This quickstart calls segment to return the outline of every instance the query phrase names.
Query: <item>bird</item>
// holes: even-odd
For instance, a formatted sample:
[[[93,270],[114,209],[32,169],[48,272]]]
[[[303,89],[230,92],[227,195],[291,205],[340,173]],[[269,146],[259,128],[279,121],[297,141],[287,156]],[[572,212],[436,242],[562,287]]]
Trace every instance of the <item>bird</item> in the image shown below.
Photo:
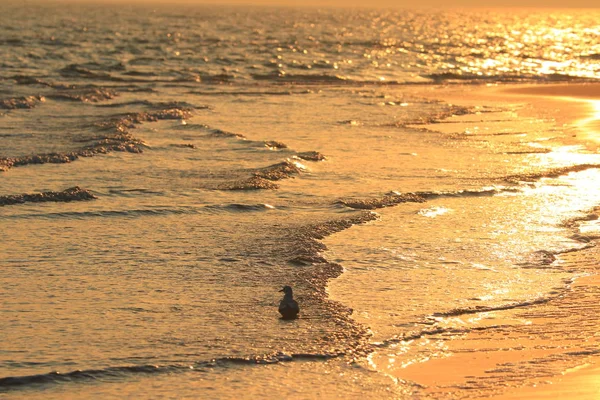
[[[284,292],[284,296],[280,303],[279,307],[279,311],[282,316],[281,319],[287,320],[296,319],[298,314],[300,310],[298,303],[293,299],[293,292],[291,286],[284,286],[280,292]]]

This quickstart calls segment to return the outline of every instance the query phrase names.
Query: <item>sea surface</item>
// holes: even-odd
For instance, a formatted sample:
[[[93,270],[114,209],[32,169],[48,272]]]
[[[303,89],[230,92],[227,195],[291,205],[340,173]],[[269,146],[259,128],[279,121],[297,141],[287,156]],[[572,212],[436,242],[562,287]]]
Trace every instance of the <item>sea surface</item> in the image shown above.
[[[0,399],[213,398],[477,398],[549,378],[599,360],[597,305],[600,291],[576,282],[597,273],[599,226],[595,209],[600,206],[600,157],[593,144],[577,139],[579,126],[558,124],[550,113],[519,102],[481,101],[467,93],[489,86],[594,82],[600,77],[600,11],[530,10],[435,11],[183,6],[121,6],[2,1],[0,10]],[[465,371],[448,371],[431,384],[409,370],[454,357],[465,360]],[[299,320],[280,321],[277,308],[283,285],[291,285],[302,309]],[[479,368],[468,363],[487,352],[505,352],[506,361]],[[459,102],[451,99],[450,91],[466,93]]]

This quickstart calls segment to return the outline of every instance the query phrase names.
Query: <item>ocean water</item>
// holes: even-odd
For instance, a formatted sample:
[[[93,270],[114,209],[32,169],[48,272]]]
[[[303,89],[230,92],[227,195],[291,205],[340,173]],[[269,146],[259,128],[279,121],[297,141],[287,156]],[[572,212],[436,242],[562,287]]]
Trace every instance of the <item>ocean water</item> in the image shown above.
[[[414,11],[166,6],[112,6],[17,2],[0,4],[0,280],[0,398],[122,398],[477,398],[546,379],[598,359],[597,290],[576,283],[596,273],[598,228],[595,210],[600,204],[600,158],[593,143],[573,138],[581,127],[559,125],[551,116],[515,103],[479,100],[469,95],[487,85],[595,82],[600,76],[600,15],[595,11]],[[277,307],[283,285],[291,285],[302,308],[299,320],[280,321]],[[411,368],[467,358],[465,366],[424,383]],[[504,362],[484,366],[468,361],[490,352],[505,352]],[[464,93],[458,102],[451,99],[450,91]],[[536,358],[523,358],[524,349]]]

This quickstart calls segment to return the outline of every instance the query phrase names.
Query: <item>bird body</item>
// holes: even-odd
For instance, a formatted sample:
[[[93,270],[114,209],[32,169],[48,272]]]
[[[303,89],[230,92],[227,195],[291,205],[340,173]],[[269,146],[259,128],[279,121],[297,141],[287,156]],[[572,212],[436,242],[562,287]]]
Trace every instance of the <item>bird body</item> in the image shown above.
[[[290,286],[286,286],[279,292],[284,292],[284,296],[280,303],[279,307],[279,311],[282,316],[282,319],[290,320],[291,319],[296,319],[298,314],[300,310],[298,304],[293,298],[292,288]]]

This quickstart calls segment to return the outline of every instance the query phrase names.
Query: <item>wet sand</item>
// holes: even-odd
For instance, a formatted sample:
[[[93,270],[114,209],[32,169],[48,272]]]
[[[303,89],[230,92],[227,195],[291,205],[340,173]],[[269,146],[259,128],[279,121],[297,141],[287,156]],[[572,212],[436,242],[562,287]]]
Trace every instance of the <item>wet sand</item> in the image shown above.
[[[529,382],[521,387],[511,389],[500,395],[492,397],[498,400],[537,399],[541,400],[558,399],[591,400],[600,398],[600,366],[597,359],[590,359],[584,363],[571,368],[565,369],[560,375],[548,378],[540,382]],[[581,290],[586,291],[596,289],[600,287],[600,276],[596,275],[579,279],[575,282],[574,291]]]
[[[600,367],[597,365],[588,365],[566,371],[564,375],[553,379],[548,383],[525,387],[510,391],[503,395],[494,397],[499,400],[538,399],[543,400],[558,399],[595,400],[600,398]]]
[[[494,388],[495,393],[490,395],[489,390],[479,391],[478,386],[484,387],[486,379],[500,369],[519,365],[536,364],[537,360],[548,359],[561,355],[562,351],[553,340],[552,335],[534,335],[535,327],[547,322],[547,315],[537,320],[533,317],[527,321],[508,318],[495,318],[493,323],[503,326],[513,326],[514,330],[503,328],[494,333],[494,329],[471,333],[453,340],[445,340],[445,347],[439,352],[446,354],[439,358],[416,364],[409,365],[404,368],[390,365],[384,372],[398,379],[411,381],[423,385],[425,398],[442,398],[446,395],[452,398],[450,394],[458,387],[470,387],[473,399],[518,400],[538,400],[561,399],[588,400],[600,398],[600,366],[595,357],[583,358],[574,365],[565,365],[565,369],[554,374],[533,374],[531,378],[521,379],[515,375],[515,380],[508,381],[502,386]],[[573,297],[582,292],[597,291],[600,287],[600,276],[591,276],[576,280],[573,289]],[[585,345],[598,344],[598,338],[591,336],[585,339]],[[384,357],[380,357],[375,363],[380,364]],[[544,369],[543,365],[537,364],[536,368]],[[572,311],[578,311],[576,305]],[[522,328],[528,324],[531,328]]]
[[[600,98],[600,84],[594,83],[584,83],[580,84],[556,84],[523,86],[512,88],[500,89],[506,93],[518,94],[532,96],[561,97],[573,98],[590,99],[592,100]]]
[[[564,324],[559,328],[581,333],[566,321],[570,314],[577,314],[591,324],[600,325],[594,318],[594,305],[589,301],[595,293],[600,293],[600,276],[596,275],[598,250],[592,249],[586,256],[574,254],[566,257],[566,263],[580,267],[589,274],[574,281],[570,291],[561,299],[542,306],[520,311],[497,312],[480,316],[462,316],[452,323],[459,325],[463,323],[481,327],[466,334],[435,335],[417,340],[440,341],[438,357],[407,365],[398,365],[384,352],[373,354],[371,360],[378,370],[398,380],[413,382],[421,386],[424,398],[451,398],[456,388],[470,388],[471,398],[507,400],[526,399],[549,399],[564,398],[583,400],[600,398],[600,366],[596,352],[563,365],[561,370],[545,371],[541,360],[565,355],[552,332],[545,333],[540,326]],[[514,104],[523,103],[520,114],[552,119],[567,132],[572,133],[565,142],[583,143],[594,151],[600,144],[600,84],[562,84],[525,87],[497,87],[481,89],[466,89],[469,93],[451,90],[451,101],[458,104],[472,102],[474,98]],[[507,381],[492,394],[477,389],[484,387],[486,379],[502,368],[515,369],[514,380]],[[581,349],[588,349],[598,345],[598,334],[572,334],[578,340],[585,336]],[[532,365],[531,378],[528,371],[519,370],[521,365]],[[535,368],[544,372],[534,374]]]
[[[448,89],[447,93],[440,93],[444,88],[432,89],[432,96],[441,97],[456,104],[469,105],[479,100],[488,103],[505,103],[522,105],[518,113],[522,117],[531,117],[555,121],[556,126],[577,130],[571,135],[573,143],[588,142],[595,151],[600,143],[600,83],[583,83],[579,84],[566,83],[562,84],[503,85],[499,86]]]
[[[600,143],[600,84],[565,84],[561,85],[533,86],[524,88],[511,88],[505,92],[529,97],[542,97],[547,100],[558,102],[557,108],[562,111],[557,116],[577,125],[581,130],[585,138]],[[540,384],[533,384],[517,389],[510,390],[496,398],[500,400],[533,399],[549,399],[566,398],[580,400],[590,400],[600,398],[600,366],[591,359],[590,363],[565,370],[562,375],[551,378]],[[575,284],[575,288],[580,287],[589,288],[600,287],[600,276],[595,276],[578,279]]]
[[[525,98],[532,102],[536,107],[546,107],[548,111],[554,113],[554,117],[558,123],[576,126],[581,132],[579,139],[587,140],[600,144],[600,84],[594,83],[581,84],[539,85],[505,89],[498,92],[513,95],[517,98]]]

